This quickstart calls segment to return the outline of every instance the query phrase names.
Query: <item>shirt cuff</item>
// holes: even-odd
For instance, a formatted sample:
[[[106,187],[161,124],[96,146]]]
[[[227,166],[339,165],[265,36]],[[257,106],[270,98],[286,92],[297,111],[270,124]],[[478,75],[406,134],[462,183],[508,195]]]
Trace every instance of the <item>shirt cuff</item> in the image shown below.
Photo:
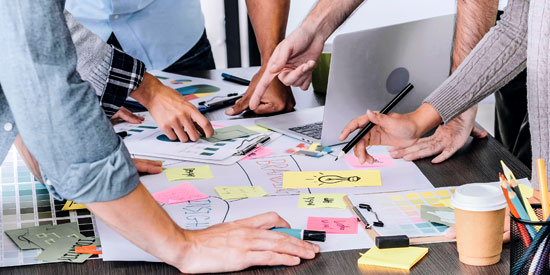
[[[59,197],[81,203],[101,202],[115,200],[125,196],[133,191],[139,183],[139,174],[131,158],[129,153],[120,137],[120,144],[114,152],[105,158],[91,163],[81,163],[71,164],[65,173],[60,182],[55,182],[52,178],[45,181],[47,187],[55,198]]]
[[[134,58],[120,50],[114,47],[113,48],[113,54],[106,87],[105,90],[100,99],[101,105],[109,118],[117,112],[124,103],[131,92],[138,88],[142,81],[146,70],[144,63],[139,60]]]

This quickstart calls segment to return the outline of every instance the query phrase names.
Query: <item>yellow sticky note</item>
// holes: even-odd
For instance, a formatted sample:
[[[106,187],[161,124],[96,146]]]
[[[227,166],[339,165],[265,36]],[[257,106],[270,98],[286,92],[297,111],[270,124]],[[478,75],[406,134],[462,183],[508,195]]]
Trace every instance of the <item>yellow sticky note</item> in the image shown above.
[[[361,264],[402,269],[409,270],[413,266],[428,253],[428,248],[420,247],[391,248],[385,249],[380,249],[374,246],[365,253],[358,259],[358,263]]]
[[[435,194],[432,192],[423,192],[421,193],[422,197],[426,198],[430,198],[435,197]]]
[[[397,201],[403,200],[403,197],[400,195],[392,195],[391,198],[392,200]]]
[[[445,190],[438,190],[437,189],[436,194],[441,197],[449,196],[452,195],[448,192],[450,191]]]
[[[354,170],[350,171],[315,171],[293,172],[283,172],[283,188],[316,188],[339,187],[379,186],[382,186],[381,179],[380,170]]]
[[[73,201],[67,201],[66,203],[61,210],[65,211],[72,210],[87,209],[85,205],[83,204],[74,203]]]
[[[266,196],[267,194],[263,188],[259,186],[215,186],[215,190],[220,197],[224,200],[238,199],[249,198],[253,198]]]
[[[305,194],[301,193],[299,197],[298,206],[300,208],[331,208],[346,209],[347,206],[343,198],[346,194],[339,194],[335,193],[331,194]]]
[[[258,132],[270,132],[272,131],[268,129],[260,126],[250,126],[246,127],[247,129]]]
[[[166,176],[169,182],[170,181],[192,180],[197,179],[209,179],[214,177],[208,165],[196,167],[181,167],[165,169]]]
[[[312,145],[307,149],[310,150],[315,151],[320,144],[318,143],[312,143]]]
[[[417,193],[411,193],[404,195],[409,199],[419,199],[420,197],[421,196]]]

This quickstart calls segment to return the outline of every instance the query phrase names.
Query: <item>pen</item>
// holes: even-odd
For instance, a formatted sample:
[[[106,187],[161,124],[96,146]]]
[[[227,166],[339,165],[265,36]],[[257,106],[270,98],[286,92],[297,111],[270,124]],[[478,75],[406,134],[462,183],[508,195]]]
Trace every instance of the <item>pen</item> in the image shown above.
[[[259,145],[264,144],[271,139],[269,136],[266,136],[260,139],[256,142],[248,146],[242,150],[238,151],[237,151],[236,155],[245,155],[254,149]]]
[[[204,103],[199,105],[198,110],[202,113],[203,113],[221,108],[223,107],[232,105],[236,103],[236,101],[243,97],[240,95],[235,97],[234,97],[214,102],[210,103]]]
[[[240,84],[246,86],[248,86],[250,83],[250,81],[242,78],[231,75],[226,73],[222,73],[221,76],[222,76],[224,80],[235,83]]]
[[[350,150],[376,125],[370,121],[350,142],[345,145],[345,146],[335,159],[335,161],[346,154]],[[414,87],[410,82],[406,87],[393,98],[380,112],[382,114],[386,114],[398,104]]]
[[[371,227],[371,226],[366,219],[360,212],[355,205],[352,209],[357,216],[359,221],[360,221],[365,225],[365,229],[370,229]]]
[[[269,230],[273,231],[280,232],[294,237],[299,239],[311,241],[315,241],[324,242],[326,239],[326,232],[324,231],[304,230],[300,229],[282,228],[273,228]]]

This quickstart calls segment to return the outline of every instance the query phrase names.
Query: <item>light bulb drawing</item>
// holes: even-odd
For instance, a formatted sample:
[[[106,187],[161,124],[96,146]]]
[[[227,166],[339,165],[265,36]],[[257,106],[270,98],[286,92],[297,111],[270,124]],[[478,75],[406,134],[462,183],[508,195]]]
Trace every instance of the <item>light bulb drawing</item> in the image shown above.
[[[362,178],[358,176],[342,177],[344,176],[334,175],[326,175],[320,171],[319,176],[314,176],[314,178],[312,179],[307,179],[317,181],[319,185],[320,186],[324,184],[336,184],[344,182],[358,182]]]

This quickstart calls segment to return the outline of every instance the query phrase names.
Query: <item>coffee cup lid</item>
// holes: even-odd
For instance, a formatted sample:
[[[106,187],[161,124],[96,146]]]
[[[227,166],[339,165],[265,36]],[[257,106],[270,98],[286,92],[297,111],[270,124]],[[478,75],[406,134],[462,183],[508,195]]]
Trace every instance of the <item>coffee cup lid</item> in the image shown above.
[[[451,205],[456,208],[468,211],[475,211],[479,212],[499,210],[505,208],[507,204],[506,200],[501,189],[493,185],[480,183],[469,184],[463,185],[455,189],[455,192],[451,200]]]

